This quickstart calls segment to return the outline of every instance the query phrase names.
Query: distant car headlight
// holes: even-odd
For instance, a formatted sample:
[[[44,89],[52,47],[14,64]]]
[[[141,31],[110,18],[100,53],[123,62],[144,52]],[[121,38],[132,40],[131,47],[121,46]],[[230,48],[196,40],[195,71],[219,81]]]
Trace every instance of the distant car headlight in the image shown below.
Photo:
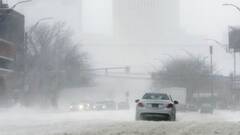
[[[80,105],[77,107],[81,110],[85,109],[84,108],[84,105]]]
[[[88,108],[90,108],[90,104],[86,104],[86,108],[90,109]]]
[[[102,109],[106,109],[107,108],[105,104],[104,106],[103,104]]]
[[[72,105],[68,108],[73,109],[73,106]]]

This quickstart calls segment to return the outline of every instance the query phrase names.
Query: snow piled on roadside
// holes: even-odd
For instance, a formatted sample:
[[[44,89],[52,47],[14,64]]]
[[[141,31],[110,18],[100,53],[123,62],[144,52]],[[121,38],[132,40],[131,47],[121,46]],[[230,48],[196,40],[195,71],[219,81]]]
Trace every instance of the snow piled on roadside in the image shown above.
[[[110,126],[101,129],[93,130],[86,130],[80,133],[74,132],[68,134],[71,135],[239,135],[240,131],[240,124],[238,123],[231,123],[217,122],[207,123],[185,122],[178,122],[174,123],[170,122],[135,122],[130,123],[132,122],[128,123],[116,123]]]
[[[0,110],[0,135],[240,135],[240,112],[222,111],[215,111],[213,115],[209,114],[201,114],[196,112],[182,113],[177,113],[177,122],[158,122],[142,121],[138,122],[134,121],[134,110],[128,111],[114,111],[92,112],[74,112],[48,111],[44,111],[36,109],[28,109],[20,107],[16,107],[7,111],[5,110]]]

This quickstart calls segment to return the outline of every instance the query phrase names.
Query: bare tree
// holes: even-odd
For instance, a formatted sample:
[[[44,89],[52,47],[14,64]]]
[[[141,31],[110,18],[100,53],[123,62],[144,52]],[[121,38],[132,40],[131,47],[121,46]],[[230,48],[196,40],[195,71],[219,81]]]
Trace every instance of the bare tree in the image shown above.
[[[205,58],[191,56],[191,57],[179,59],[174,59],[169,61],[165,64],[163,68],[153,74],[154,84],[154,86],[158,88],[169,87],[182,87],[187,89],[187,94],[188,100],[191,100],[193,93],[196,93],[202,90],[209,90],[211,73],[210,71],[210,67],[207,63]]]
[[[32,26],[29,30],[27,37],[26,54],[26,59],[25,88],[25,94],[28,98],[24,97],[25,104],[29,105],[31,103],[47,105],[49,104],[57,108],[57,103],[59,95],[62,89],[73,86],[78,87],[87,84],[91,81],[91,77],[88,69],[89,67],[87,58],[85,53],[79,50],[79,45],[73,42],[72,38],[72,34],[70,30],[66,27],[64,23],[56,23],[52,25],[44,25]]]

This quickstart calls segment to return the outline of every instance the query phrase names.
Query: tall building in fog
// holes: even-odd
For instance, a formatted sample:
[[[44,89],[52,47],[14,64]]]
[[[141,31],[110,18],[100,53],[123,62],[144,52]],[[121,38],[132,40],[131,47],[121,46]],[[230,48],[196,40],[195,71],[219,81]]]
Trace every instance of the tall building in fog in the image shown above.
[[[138,44],[139,42],[144,43],[144,42],[149,43],[155,43],[164,42],[164,40],[168,40],[174,38],[172,37],[177,37],[180,31],[180,7],[179,0],[113,0],[113,20],[114,34],[116,39],[129,42]]]

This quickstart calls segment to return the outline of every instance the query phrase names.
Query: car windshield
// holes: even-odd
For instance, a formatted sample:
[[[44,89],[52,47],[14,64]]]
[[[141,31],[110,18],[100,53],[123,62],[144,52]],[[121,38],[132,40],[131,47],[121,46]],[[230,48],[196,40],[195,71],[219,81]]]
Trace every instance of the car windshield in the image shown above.
[[[169,99],[168,95],[164,94],[156,94],[148,93],[144,95],[143,98],[144,99],[157,100],[169,100]]]

